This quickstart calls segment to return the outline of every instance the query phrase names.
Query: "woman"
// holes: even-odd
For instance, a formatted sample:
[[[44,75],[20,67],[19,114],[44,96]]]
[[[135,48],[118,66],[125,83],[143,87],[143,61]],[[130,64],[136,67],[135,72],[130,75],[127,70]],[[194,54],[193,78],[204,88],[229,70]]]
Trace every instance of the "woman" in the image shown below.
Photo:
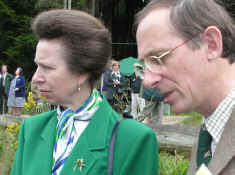
[[[119,72],[119,66],[120,68],[119,62],[115,61],[113,61],[112,64],[112,69],[109,73],[107,79],[108,92],[107,93],[107,98],[110,104],[113,105],[114,101],[114,100],[113,96],[118,93],[121,92],[123,86],[125,82],[124,75]]]
[[[32,25],[32,29],[39,39],[36,50],[35,61],[38,67],[33,77],[33,81],[38,85],[41,95],[45,97],[49,103],[58,105],[57,110],[52,111],[28,118],[22,122],[19,137],[18,148],[13,166],[10,175],[64,175],[81,174],[86,175],[107,175],[108,159],[111,136],[115,125],[121,117],[113,111],[104,97],[99,94],[97,90],[93,88],[96,82],[104,71],[109,58],[111,57],[111,40],[110,33],[99,20],[84,12],[72,10],[52,10],[40,14],[35,18]],[[155,175],[158,171],[158,150],[155,133],[152,130],[137,122],[132,120],[124,120],[117,128],[114,153],[113,168],[113,175],[128,175],[133,174],[138,175]]]
[[[11,82],[9,92],[7,107],[11,107],[11,114],[15,116],[17,116],[21,115],[22,111],[23,107],[24,109],[25,95],[26,95],[25,88],[25,79],[23,75],[22,76],[23,69],[20,67],[19,66],[16,70],[15,75],[16,75]]]

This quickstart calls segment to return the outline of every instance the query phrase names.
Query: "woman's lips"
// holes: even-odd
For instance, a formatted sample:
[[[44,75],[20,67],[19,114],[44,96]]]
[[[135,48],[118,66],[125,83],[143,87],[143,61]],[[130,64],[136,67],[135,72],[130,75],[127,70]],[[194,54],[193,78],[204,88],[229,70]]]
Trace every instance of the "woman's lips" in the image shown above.
[[[40,95],[42,96],[46,96],[51,92],[44,90],[40,90]]]

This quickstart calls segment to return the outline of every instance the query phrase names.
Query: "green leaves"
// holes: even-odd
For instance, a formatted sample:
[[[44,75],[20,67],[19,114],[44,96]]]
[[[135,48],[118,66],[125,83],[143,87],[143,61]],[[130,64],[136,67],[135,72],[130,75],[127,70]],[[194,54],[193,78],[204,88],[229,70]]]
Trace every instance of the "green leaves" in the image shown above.
[[[186,175],[187,173],[188,168],[189,164],[189,160],[188,160],[182,155],[175,153],[175,155],[173,155],[167,152],[160,152],[159,156],[160,164],[160,174],[158,175]]]

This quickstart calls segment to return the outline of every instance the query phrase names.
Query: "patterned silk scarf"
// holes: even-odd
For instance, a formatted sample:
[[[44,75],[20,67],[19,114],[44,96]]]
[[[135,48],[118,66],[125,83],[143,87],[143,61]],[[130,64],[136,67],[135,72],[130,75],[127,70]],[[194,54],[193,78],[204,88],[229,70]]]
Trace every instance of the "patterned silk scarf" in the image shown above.
[[[77,140],[75,128],[74,123],[75,120],[81,121],[88,122],[99,107],[100,103],[102,102],[102,98],[99,94],[99,93],[95,88],[90,96],[82,106],[75,112],[74,113],[71,109],[67,109],[60,113],[58,116],[57,132],[53,155],[53,162],[52,175],[59,175],[59,174],[63,167]]]

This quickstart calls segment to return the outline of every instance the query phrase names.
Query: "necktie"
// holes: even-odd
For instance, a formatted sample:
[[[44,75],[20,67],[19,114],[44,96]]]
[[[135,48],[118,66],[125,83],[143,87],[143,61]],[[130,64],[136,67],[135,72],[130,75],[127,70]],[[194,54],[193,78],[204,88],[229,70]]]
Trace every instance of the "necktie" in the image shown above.
[[[212,137],[208,131],[207,130],[205,125],[204,123],[201,127],[199,135],[198,149],[197,152],[197,166],[198,168],[204,163],[207,167],[212,157],[211,147]]]

